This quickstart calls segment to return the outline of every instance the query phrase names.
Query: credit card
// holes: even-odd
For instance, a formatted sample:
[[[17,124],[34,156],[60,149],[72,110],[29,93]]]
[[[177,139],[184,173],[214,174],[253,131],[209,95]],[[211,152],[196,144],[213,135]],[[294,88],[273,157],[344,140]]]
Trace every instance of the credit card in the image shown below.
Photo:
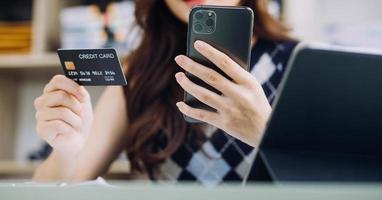
[[[76,82],[81,85],[88,86],[96,86],[117,85],[121,85],[123,86],[128,85],[122,69],[116,50],[111,48],[106,48],[104,49],[58,49],[57,52],[66,77],[70,78]]]

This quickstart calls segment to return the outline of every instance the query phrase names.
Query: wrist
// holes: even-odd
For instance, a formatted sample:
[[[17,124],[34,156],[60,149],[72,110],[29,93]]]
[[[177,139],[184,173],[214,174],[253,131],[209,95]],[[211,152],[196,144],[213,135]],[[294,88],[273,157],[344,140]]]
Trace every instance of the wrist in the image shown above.
[[[77,160],[75,157],[71,157],[71,158],[54,150],[44,162],[38,167],[33,175],[33,180],[36,181],[40,182],[61,181],[66,181],[73,174],[74,170]]]
[[[265,106],[263,111],[262,114],[252,119],[252,123],[253,127],[252,129],[246,129],[246,133],[244,134],[248,135],[249,140],[248,144],[256,148],[258,147],[264,134],[267,127],[268,121],[270,117],[272,110],[273,109],[269,106]]]
[[[76,162],[78,156],[77,155],[69,154],[65,153],[67,152],[61,152],[57,150],[53,150],[50,156],[49,157],[50,160],[52,160],[52,162],[56,162],[63,166],[72,165]]]
[[[57,175],[58,173],[61,179],[66,179],[71,176],[72,173],[76,165],[77,160],[77,156],[72,155],[68,155],[62,152],[56,151],[58,150],[53,150],[50,156],[49,157],[50,162],[55,163],[55,164],[57,167]]]

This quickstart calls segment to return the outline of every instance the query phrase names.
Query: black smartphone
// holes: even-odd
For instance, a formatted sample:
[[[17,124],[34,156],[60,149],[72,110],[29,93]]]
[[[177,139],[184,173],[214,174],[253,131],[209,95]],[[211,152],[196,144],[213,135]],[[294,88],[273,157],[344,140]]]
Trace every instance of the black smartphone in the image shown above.
[[[187,51],[187,56],[199,63],[213,69],[230,79],[228,76],[198,52],[194,47],[194,41],[201,40],[208,43],[224,53],[225,53],[242,67],[247,70],[249,69],[251,49],[254,17],[253,11],[248,7],[240,6],[236,7],[214,6],[196,6],[191,11],[189,17]],[[192,107],[212,111],[216,111],[216,110],[201,102],[191,95],[185,92],[184,97],[185,102]],[[189,73],[185,73],[191,81],[216,93],[220,94],[222,93],[205,83],[197,77]],[[199,121],[184,115],[186,121],[190,123],[198,123]]]

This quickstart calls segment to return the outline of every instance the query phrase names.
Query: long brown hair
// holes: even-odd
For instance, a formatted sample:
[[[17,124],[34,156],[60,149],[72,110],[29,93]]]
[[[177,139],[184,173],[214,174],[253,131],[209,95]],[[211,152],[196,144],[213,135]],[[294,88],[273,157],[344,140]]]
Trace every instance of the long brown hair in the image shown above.
[[[183,92],[180,87],[176,82],[174,76],[176,72],[180,71],[180,67],[176,66],[174,59],[175,56],[186,53],[186,48],[187,26],[171,13],[164,1],[152,0],[136,0],[136,16],[137,24],[143,29],[143,38],[141,44],[132,54],[128,59],[127,79],[129,80],[129,86],[124,88],[128,112],[128,139],[126,149],[131,165],[133,171],[137,170],[141,171],[151,169],[156,167],[168,157],[175,152],[185,139],[187,137],[192,134],[196,135],[196,140],[202,140],[203,134],[200,127],[196,125],[190,125],[185,122],[181,114],[176,107],[174,103],[182,99]],[[272,40],[288,40],[288,29],[270,15],[267,10],[267,0],[243,0],[240,4],[252,8],[255,14],[254,35],[260,38],[264,38]],[[165,145],[159,148],[161,141],[165,141]]]

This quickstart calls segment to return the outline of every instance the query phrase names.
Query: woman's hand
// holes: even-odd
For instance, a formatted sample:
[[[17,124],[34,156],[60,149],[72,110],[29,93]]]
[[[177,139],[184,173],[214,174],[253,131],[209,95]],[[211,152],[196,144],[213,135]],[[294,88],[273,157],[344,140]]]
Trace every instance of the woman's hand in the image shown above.
[[[81,86],[72,80],[62,75],[55,75],[45,87],[42,95],[36,99],[34,103],[36,110],[36,119],[37,121],[36,130],[39,136],[49,144],[53,149],[53,153],[59,154],[60,158],[65,158],[72,160],[82,149],[89,133],[93,117],[93,113],[89,94],[84,87]]]
[[[246,71],[230,58],[207,43],[200,41],[196,41],[194,45],[197,50],[230,77],[232,81],[213,70],[198,63],[183,55],[177,56],[175,59],[178,65],[188,72],[194,75],[221,92],[221,96],[192,82],[181,72],[176,74],[176,79],[183,89],[202,102],[217,110],[216,112],[193,108],[182,102],[177,103],[179,110],[184,114],[190,117],[210,124],[223,130],[242,141],[252,146],[256,147],[259,143],[271,112],[271,107],[261,86],[250,73]]]

